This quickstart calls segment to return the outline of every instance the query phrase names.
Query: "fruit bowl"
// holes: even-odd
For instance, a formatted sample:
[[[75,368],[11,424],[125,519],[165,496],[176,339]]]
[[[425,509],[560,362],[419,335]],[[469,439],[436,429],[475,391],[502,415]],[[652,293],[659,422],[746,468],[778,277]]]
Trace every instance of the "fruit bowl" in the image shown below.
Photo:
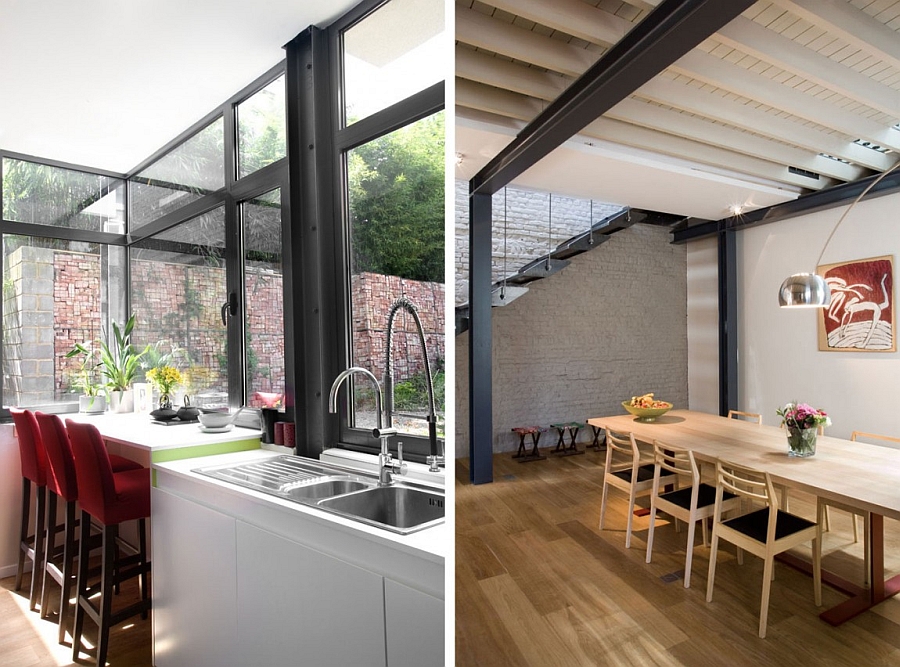
[[[673,408],[672,404],[666,402],[664,406],[660,407],[646,408],[634,406],[630,405],[630,401],[622,401],[623,408],[636,417],[640,421],[648,422],[653,421]]]

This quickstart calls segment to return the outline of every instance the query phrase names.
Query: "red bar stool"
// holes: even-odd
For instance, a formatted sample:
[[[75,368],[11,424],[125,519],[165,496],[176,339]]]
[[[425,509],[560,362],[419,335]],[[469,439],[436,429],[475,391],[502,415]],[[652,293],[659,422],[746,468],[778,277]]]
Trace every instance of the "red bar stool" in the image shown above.
[[[23,484],[21,530],[15,585],[16,592],[21,589],[26,556],[32,561],[32,571],[29,601],[31,611],[35,610],[38,596],[38,580],[44,554],[44,539],[45,531],[47,466],[46,453],[40,438],[37,423],[32,411],[10,409],[16,429],[21,461]],[[34,531],[33,535],[28,535],[31,499],[31,483],[35,485],[36,499]]]
[[[98,625],[98,637],[96,649],[96,665],[103,666],[106,660],[110,627],[138,613],[145,618],[151,606],[148,584],[149,564],[146,553],[146,520],[150,512],[150,472],[147,468],[114,472],[100,433],[92,424],[82,424],[67,419],[66,426],[74,454],[82,525],[88,525],[92,517],[101,527],[102,564],[99,583],[88,587],[89,539],[82,539],[80,544],[73,642],[73,659],[77,662],[80,657],[85,614]],[[135,519],[139,521],[139,549],[136,555],[119,559],[115,558],[119,523]],[[114,585],[136,576],[140,577],[141,601],[114,612],[112,608],[112,594]],[[91,600],[99,591],[99,608]]]
[[[74,454],[66,430],[59,416],[37,412],[35,416],[47,458],[48,516],[56,517],[57,500],[62,499],[65,503],[64,538],[62,554],[56,554],[55,529],[47,532],[41,599],[41,618],[49,616],[47,575],[60,584],[59,617],[59,643],[63,645],[68,624],[70,590],[74,574],[74,559],[78,545],[76,537],[76,504],[78,493]],[[116,455],[109,455],[113,472],[143,469],[140,464]],[[86,525],[82,530],[83,538],[89,538],[90,526]]]

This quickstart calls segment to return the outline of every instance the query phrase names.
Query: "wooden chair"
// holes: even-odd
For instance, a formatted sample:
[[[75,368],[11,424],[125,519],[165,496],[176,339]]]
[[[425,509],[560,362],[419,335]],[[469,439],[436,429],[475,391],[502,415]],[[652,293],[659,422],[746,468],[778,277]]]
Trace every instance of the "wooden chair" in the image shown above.
[[[763,559],[764,563],[762,596],[760,608],[759,637],[764,638],[766,633],[768,606],[772,580],[774,575],[774,556],[808,540],[812,542],[814,598],[817,606],[821,606],[821,544],[818,525],[801,517],[779,510],[777,498],[769,473],[719,460],[717,464],[716,497],[707,589],[707,603],[712,601],[719,539],[723,539]],[[761,501],[765,506],[733,518],[723,519],[726,492],[755,501]]]
[[[821,528],[827,531],[830,527],[829,507],[832,507],[850,513],[853,526],[854,543],[859,541],[859,533],[857,525],[857,517],[862,518],[864,530],[864,584],[868,586],[871,558],[869,532],[869,511],[830,499],[818,498],[817,507],[817,520]],[[855,430],[851,435],[851,441],[856,441],[862,439],[870,441],[874,444],[896,448],[900,448],[900,438],[868,433]]]
[[[695,528],[697,521],[702,521],[703,545],[707,545],[707,518],[714,514],[716,488],[701,482],[699,470],[692,451],[656,441],[654,447],[655,469],[652,488],[650,522],[647,543],[646,562],[651,563],[656,517],[658,511],[663,511],[675,519],[685,521],[688,527],[684,577],[684,587],[689,589],[690,585]],[[738,510],[740,506],[740,498],[733,494],[725,492],[723,499],[722,511]],[[661,480],[666,470],[676,479],[676,490],[667,491],[661,487]],[[671,484],[671,476],[666,483]]]
[[[762,425],[762,418],[760,414],[740,411],[736,410],[729,410],[727,417],[730,419],[737,419],[750,422],[754,422],[758,425]]]
[[[647,495],[651,492],[654,481],[654,467],[652,458],[642,456],[633,433],[617,432],[607,429],[607,446],[599,525],[599,530],[603,529],[604,520],[610,486],[617,488],[628,494],[626,548],[630,548],[635,501],[637,497]],[[663,471],[663,476],[671,475],[670,471]]]

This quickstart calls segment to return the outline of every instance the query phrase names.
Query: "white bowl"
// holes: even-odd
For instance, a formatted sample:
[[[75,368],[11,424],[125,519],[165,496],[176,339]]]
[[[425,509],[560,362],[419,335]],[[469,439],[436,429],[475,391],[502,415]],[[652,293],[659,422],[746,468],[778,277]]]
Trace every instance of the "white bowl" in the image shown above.
[[[208,428],[221,428],[230,425],[235,417],[227,412],[201,412],[198,416],[201,423],[204,426]]]

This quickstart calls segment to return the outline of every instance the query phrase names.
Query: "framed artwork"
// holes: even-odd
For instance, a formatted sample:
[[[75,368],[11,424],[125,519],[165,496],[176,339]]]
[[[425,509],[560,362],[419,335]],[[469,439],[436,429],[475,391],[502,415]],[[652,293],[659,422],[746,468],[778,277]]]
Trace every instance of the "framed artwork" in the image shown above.
[[[827,309],[820,309],[818,317],[818,330],[819,350],[825,351],[882,352],[896,352],[893,276],[893,259],[891,255],[818,266],[817,273],[823,277],[831,290],[831,300]]]
[[[149,414],[152,409],[152,386],[148,383],[133,383],[134,397],[134,412],[137,414]]]

